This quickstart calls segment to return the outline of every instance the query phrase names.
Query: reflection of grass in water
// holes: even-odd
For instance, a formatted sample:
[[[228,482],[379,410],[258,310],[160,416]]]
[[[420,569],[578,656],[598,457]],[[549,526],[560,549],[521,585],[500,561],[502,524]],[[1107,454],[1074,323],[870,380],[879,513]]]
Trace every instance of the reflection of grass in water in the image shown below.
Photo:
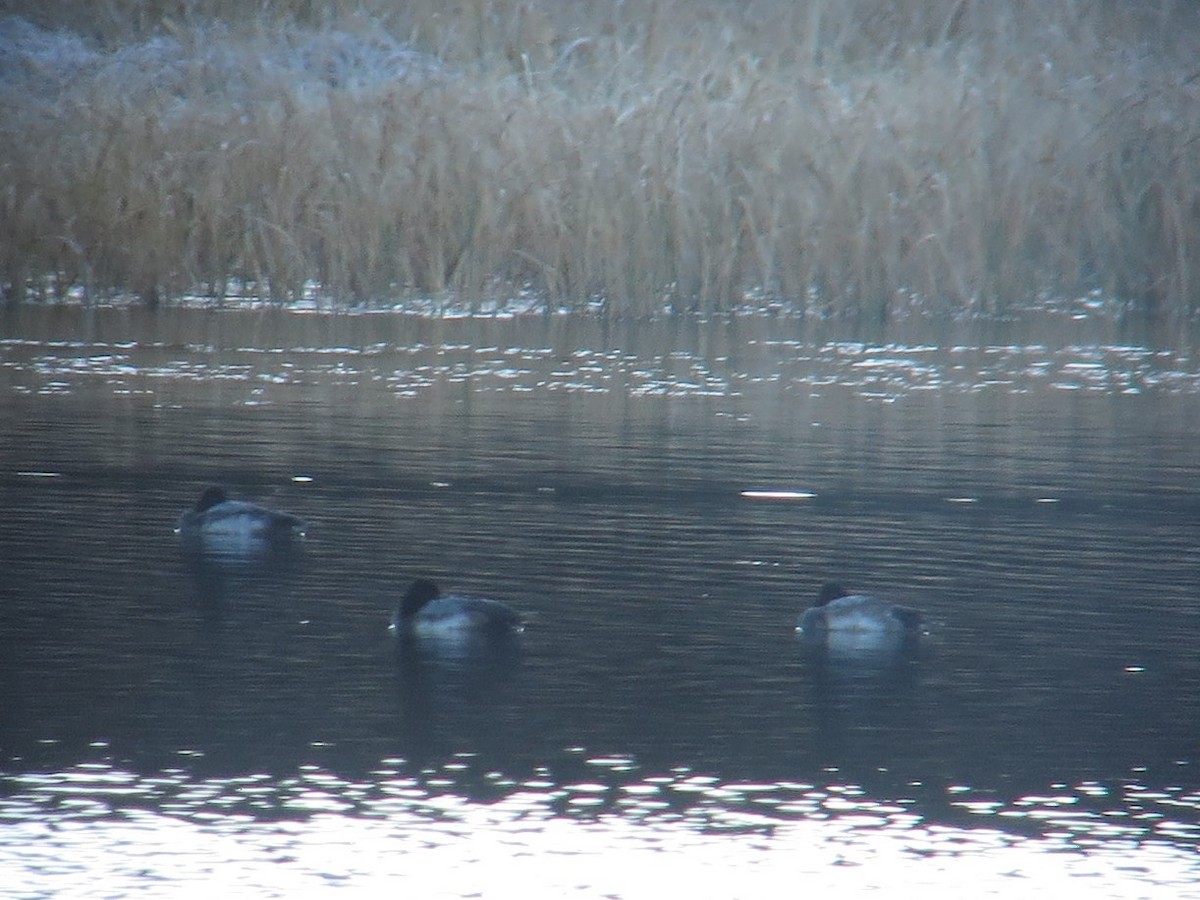
[[[1089,289],[1186,312],[1200,243],[1200,162],[1192,67],[1198,11],[1191,4],[930,2],[690,3],[678,0],[640,6],[545,3],[350,3],[337,13],[302,2],[250,6],[222,2],[77,4],[7,3],[30,18],[0,25],[5,191],[0,197],[0,276],[8,285],[137,292],[149,300],[198,290],[225,297],[235,283],[282,301],[302,295],[314,283],[341,302],[449,292],[471,300],[525,285],[578,306],[604,296],[611,312],[643,314],[672,305],[713,311],[750,297],[789,299],[807,309],[888,316],[912,306],[926,311],[993,312],[1010,299]]]

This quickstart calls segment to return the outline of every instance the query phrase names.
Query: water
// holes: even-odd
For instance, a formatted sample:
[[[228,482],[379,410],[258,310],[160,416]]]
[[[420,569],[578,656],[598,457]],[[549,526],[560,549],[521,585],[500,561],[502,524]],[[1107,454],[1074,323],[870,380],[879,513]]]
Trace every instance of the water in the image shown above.
[[[0,820],[0,891],[16,896],[131,894],[178,896],[195,884],[259,897],[338,887],[366,894],[409,886],[424,895],[794,896],[800,888],[895,889],[930,895],[1057,896],[1082,886],[1095,896],[1185,896],[1200,873],[1200,659],[1197,406],[1200,366],[1188,347],[1096,322],[874,335],[767,318],[610,326],[564,318],[445,320],[378,315],[26,308],[5,313],[0,351]],[[517,653],[463,659],[397,658],[385,624],[404,586],[418,575],[509,602],[528,620]],[[895,661],[821,664],[802,655],[791,628],[828,577],[922,608],[932,624],[921,654]],[[191,566],[172,531],[177,516],[209,482],[309,519],[301,556],[272,568]]]

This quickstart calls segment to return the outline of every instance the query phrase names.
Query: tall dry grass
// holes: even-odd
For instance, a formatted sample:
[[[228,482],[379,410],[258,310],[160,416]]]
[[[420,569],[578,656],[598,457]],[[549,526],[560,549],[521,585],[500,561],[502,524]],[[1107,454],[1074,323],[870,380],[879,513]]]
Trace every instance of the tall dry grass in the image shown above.
[[[1185,2],[923,0],[587,3],[579,2],[299,2],[8,0],[0,24],[0,277],[8,297],[132,293],[150,299],[251,292],[283,301],[315,293],[333,303],[392,303],[419,295],[477,301],[532,290],[550,302],[640,316],[668,308],[719,311],[752,301],[829,314],[990,313],[1087,291],[1163,313],[1191,314],[1200,282],[1200,8]]]

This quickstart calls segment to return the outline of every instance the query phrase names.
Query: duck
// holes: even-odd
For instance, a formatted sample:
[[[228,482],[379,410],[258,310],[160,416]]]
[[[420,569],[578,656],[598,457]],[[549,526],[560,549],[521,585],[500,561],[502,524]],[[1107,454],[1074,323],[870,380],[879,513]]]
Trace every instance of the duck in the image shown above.
[[[286,546],[295,539],[304,538],[307,527],[305,521],[292,514],[271,509],[250,502],[230,499],[222,487],[215,485],[205,488],[191,509],[185,511],[180,516],[175,530],[185,542],[202,549],[229,555],[243,554],[250,555]]]
[[[828,582],[820,589],[815,605],[803,612],[799,619],[796,630],[806,639],[831,645],[850,647],[877,648],[902,645],[915,640],[920,636],[923,625],[923,616],[918,610],[894,604],[868,594],[852,594],[837,582]]]
[[[390,629],[400,636],[419,638],[474,638],[501,637],[523,631],[523,626],[517,613],[504,603],[489,598],[442,594],[437,584],[426,578],[418,578],[409,587],[393,616]]]

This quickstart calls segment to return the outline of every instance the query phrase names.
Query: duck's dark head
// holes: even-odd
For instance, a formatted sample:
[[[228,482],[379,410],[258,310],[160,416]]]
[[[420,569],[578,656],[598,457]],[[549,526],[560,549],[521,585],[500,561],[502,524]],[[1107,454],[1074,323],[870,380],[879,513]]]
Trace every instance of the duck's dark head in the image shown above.
[[[830,581],[824,584],[819,591],[816,606],[824,606],[833,601],[850,595],[840,583]]]
[[[198,513],[203,512],[215,506],[227,501],[228,498],[223,488],[217,485],[213,485],[208,487],[203,491],[193,507],[193,511]]]
[[[416,615],[425,605],[439,596],[440,592],[436,584],[428,579],[418,577],[408,589],[401,601],[398,613],[398,619],[408,619]]]

